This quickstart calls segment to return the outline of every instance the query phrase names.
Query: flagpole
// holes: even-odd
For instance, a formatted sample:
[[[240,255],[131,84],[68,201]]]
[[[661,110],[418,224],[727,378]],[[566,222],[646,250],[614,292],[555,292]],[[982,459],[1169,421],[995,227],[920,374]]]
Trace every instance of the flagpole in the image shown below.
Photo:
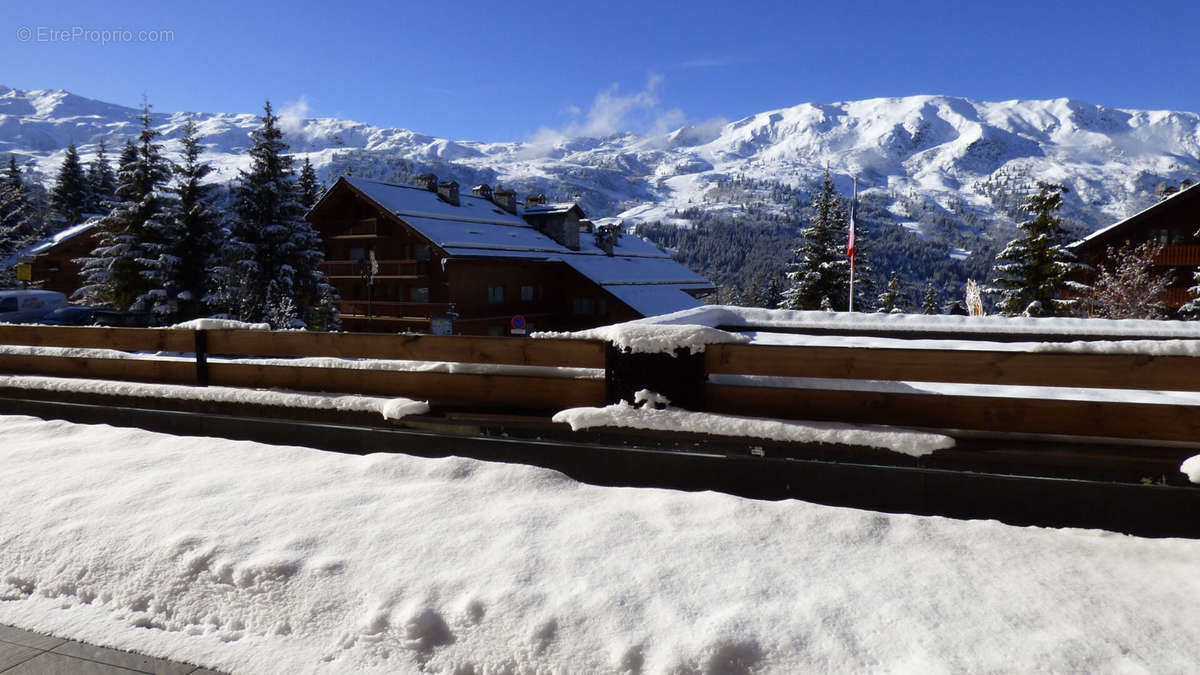
[[[848,250],[850,261],[849,296],[848,311],[853,312],[854,265],[855,257],[855,213],[857,201],[857,176],[853,176],[853,194],[851,208],[849,227]]]

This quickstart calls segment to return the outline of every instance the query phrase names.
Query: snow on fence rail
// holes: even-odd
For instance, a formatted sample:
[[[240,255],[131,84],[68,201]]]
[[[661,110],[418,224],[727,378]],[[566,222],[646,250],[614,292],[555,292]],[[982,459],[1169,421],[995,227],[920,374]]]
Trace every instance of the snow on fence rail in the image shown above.
[[[722,344],[709,346],[705,355],[705,400],[708,410],[733,414],[939,428],[1193,442],[1200,441],[1200,396],[1183,393],[1200,391],[1200,357],[1083,353],[1024,352],[952,349],[900,349]]]
[[[0,344],[46,347],[187,354],[195,358],[105,358],[103,352],[0,354],[0,372],[15,374],[263,388],[271,388],[425,398],[438,403],[533,408],[554,408],[572,405],[594,405],[604,400],[604,381],[571,376],[570,368],[604,368],[604,344],[562,340],[534,341],[517,338],[482,338],[459,336],[418,336],[290,331],[200,330],[33,326],[0,326]],[[273,360],[260,363],[224,362],[214,356],[263,357],[328,357],[347,360],[430,361],[478,364],[483,372],[439,372],[351,367],[290,365]],[[536,366],[536,374],[511,375],[502,366]]]
[[[1200,442],[1200,388],[1200,355],[995,350],[981,342],[978,349],[964,349],[961,336],[954,348],[916,348],[751,344],[708,340],[702,351],[682,348],[675,353],[629,353],[601,339],[517,338],[260,331],[0,326],[0,344],[194,354],[194,358],[104,358],[102,352],[70,352],[65,355],[0,353],[0,373],[185,384],[198,382],[234,387],[274,388],[430,399],[431,403],[542,410],[601,405],[631,398],[634,391],[648,389],[666,394],[675,405],[693,410],[761,417],[936,428]],[[377,368],[358,360],[477,363],[472,372],[438,372]],[[301,365],[294,359],[325,357],[346,361]],[[579,378],[576,368],[592,369],[605,375]]]

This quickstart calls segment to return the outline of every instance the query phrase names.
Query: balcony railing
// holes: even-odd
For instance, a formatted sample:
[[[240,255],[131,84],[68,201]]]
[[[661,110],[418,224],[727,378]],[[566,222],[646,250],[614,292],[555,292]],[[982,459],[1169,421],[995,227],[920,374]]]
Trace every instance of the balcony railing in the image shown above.
[[[407,260],[377,260],[378,270],[375,278],[400,277],[414,278],[428,274],[428,261]],[[328,277],[333,278],[339,277],[344,278],[362,278],[363,274],[363,263],[357,260],[347,261],[326,261],[320,264],[321,271]]]
[[[1176,246],[1166,246],[1161,251],[1154,259],[1153,264],[1163,266],[1179,266],[1200,265],[1200,245],[1178,245]]]
[[[404,318],[409,317],[424,317],[445,316],[450,309],[450,303],[425,303],[382,301],[373,301],[369,303],[364,300],[340,300],[339,307],[342,315]]]
[[[336,237],[343,237],[352,236],[356,237],[363,236],[387,236],[391,234],[390,222],[381,222],[376,219],[367,219],[352,223],[339,233]]]

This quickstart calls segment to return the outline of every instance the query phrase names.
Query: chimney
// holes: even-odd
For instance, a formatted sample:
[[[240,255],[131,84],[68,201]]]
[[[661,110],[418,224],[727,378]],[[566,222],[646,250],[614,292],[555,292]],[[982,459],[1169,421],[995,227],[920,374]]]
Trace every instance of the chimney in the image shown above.
[[[450,181],[442,181],[437,184],[437,191],[439,198],[455,206],[460,206],[459,191],[459,184],[452,180]]]
[[[525,200],[525,206],[526,208],[537,205],[542,205],[546,204],[546,199],[545,194],[539,193],[528,194]]]
[[[619,240],[622,226],[619,224],[608,224],[597,227],[595,234],[595,245],[602,250],[609,256],[614,256],[614,248]]]
[[[416,177],[415,182],[415,186],[421,189],[433,192],[437,192],[438,181],[435,174],[423,174]]]
[[[483,184],[477,185],[472,188],[472,194],[477,197],[483,198],[492,201],[493,196],[491,187],[487,183]]]
[[[493,200],[495,204],[511,214],[516,215],[517,210],[516,197],[515,191],[506,189],[498,189],[493,192]]]

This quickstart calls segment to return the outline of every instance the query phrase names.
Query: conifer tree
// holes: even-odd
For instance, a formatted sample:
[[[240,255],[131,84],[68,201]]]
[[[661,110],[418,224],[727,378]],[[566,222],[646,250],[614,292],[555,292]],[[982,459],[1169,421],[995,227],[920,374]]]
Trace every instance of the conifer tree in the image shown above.
[[[779,307],[783,299],[783,291],[779,276],[772,275],[766,286],[761,289],[756,307],[773,308]]]
[[[203,314],[201,301],[206,292],[209,280],[209,268],[215,263],[220,246],[220,230],[217,216],[212,205],[212,192],[216,186],[203,182],[212,170],[209,164],[199,161],[202,150],[197,127],[192,119],[188,119],[183,128],[180,140],[182,148],[182,161],[172,166],[173,179],[170,191],[175,197],[175,206],[161,257],[162,265],[160,275],[168,294],[165,302],[160,303],[159,312],[170,316],[164,317],[173,322],[195,318]]]
[[[935,288],[933,284],[929,283],[926,288],[921,308],[922,314],[931,315],[938,313],[938,296]]]
[[[1030,196],[1021,209],[1034,217],[1018,226],[1022,234],[997,255],[993,270],[994,278],[991,286],[984,291],[999,296],[998,307],[1005,315],[1052,316],[1063,314],[1075,303],[1074,299],[1060,298],[1060,291],[1069,286],[1079,291],[1087,290],[1085,285],[1066,281],[1067,274],[1080,266],[1073,253],[1066,248],[1066,233],[1061,224],[1062,220],[1054,215],[1062,206],[1062,194],[1068,190],[1060,185],[1038,182],[1038,193]]]
[[[318,307],[331,291],[318,267],[324,256],[318,235],[304,219],[291,158],[276,116],[268,100],[262,120],[262,127],[252,133],[251,164],[249,171],[242,171],[234,188],[234,215],[227,244],[230,254],[217,269],[209,302],[215,309],[240,320],[258,322],[270,319],[274,328],[297,327],[311,324]]]
[[[814,214],[808,226],[803,228],[801,245],[795,251],[794,262],[789,264],[787,275],[790,285],[783,293],[783,300],[780,306],[785,308],[812,310],[820,308],[825,300],[831,308],[846,310],[848,302],[849,262],[846,253],[847,221],[845,208],[833,185],[827,170],[822,186],[813,201]]]
[[[107,159],[105,142],[100,141],[97,150],[97,154],[88,165],[87,175],[88,191],[88,200],[84,208],[85,213],[106,213],[116,198],[116,182],[115,175]]]
[[[1187,293],[1189,300],[1178,309],[1179,317],[1185,320],[1200,320],[1200,268],[1193,275],[1193,283],[1195,284],[1187,289]]]
[[[887,289],[884,293],[880,294],[878,299],[879,305],[877,311],[887,313],[903,313],[906,302],[900,289],[899,280],[895,273],[890,278]]]
[[[117,201],[108,215],[99,221],[97,236],[98,244],[89,257],[81,259],[84,284],[75,295],[89,304],[105,305],[122,310],[151,308],[151,291],[161,292],[165,283],[164,272],[170,265],[168,246],[172,224],[172,198],[163,188],[170,176],[170,167],[161,154],[161,145],[154,141],[160,134],[152,128],[148,105],[143,105],[141,130],[136,146],[130,142],[123,148],[116,192]]]
[[[33,206],[31,196],[23,181],[14,157],[10,154],[8,164],[0,181],[0,288],[15,287],[17,283],[13,267],[5,263],[22,249],[36,241],[41,233],[38,215]]]
[[[89,200],[89,186],[75,145],[72,141],[68,146],[51,192],[51,202],[52,216],[62,221],[62,228],[78,224]]]
[[[315,170],[312,165],[307,156],[306,156],[299,175],[298,184],[301,204],[306,211],[314,206],[319,198],[321,193],[321,188]]]

